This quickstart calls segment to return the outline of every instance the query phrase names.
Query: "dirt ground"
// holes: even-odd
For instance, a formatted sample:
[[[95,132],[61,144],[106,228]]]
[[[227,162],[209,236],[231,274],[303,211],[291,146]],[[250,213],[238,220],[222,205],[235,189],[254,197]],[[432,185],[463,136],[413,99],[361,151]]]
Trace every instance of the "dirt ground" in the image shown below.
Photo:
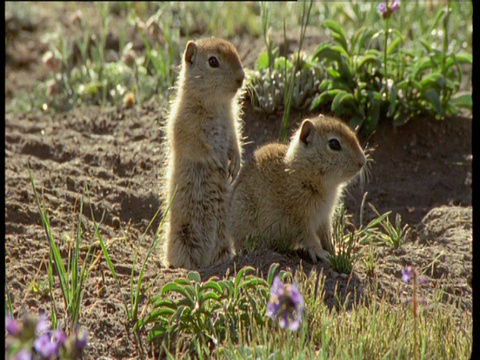
[[[28,169],[30,165],[43,207],[49,217],[54,237],[66,258],[68,243],[75,239],[79,215],[79,200],[83,197],[82,227],[84,245],[94,244],[98,256],[86,285],[81,322],[89,331],[89,346],[86,353],[88,359],[111,358],[134,358],[138,352],[120,300],[127,297],[134,253],[138,251],[140,262],[144,259],[158,222],[147,232],[147,227],[159,207],[158,187],[161,159],[162,126],[168,109],[145,104],[130,109],[89,107],[58,114],[7,114],[5,126],[5,251],[6,285],[11,294],[16,315],[23,309],[50,312],[52,300],[48,291],[46,268],[48,256],[48,242],[41,224]],[[472,244],[471,171],[472,119],[467,116],[438,121],[427,118],[418,118],[399,128],[393,128],[391,122],[383,122],[370,138],[361,141],[373,150],[369,181],[363,185],[356,182],[346,190],[345,203],[357,226],[363,193],[368,192],[367,199],[382,213],[390,211],[401,214],[403,221],[413,227],[412,235],[402,249],[394,250],[387,247],[377,247],[375,278],[378,284],[378,295],[390,297],[399,292],[402,298],[407,298],[407,287],[400,281],[402,268],[408,265],[417,266],[429,282],[422,290],[424,298],[431,299],[433,292],[440,287],[444,295],[442,302],[456,301],[459,311],[472,312]],[[315,265],[297,254],[279,254],[267,249],[260,249],[254,253],[234,259],[228,263],[200,270],[203,279],[249,264],[265,274],[271,263],[278,262],[282,269],[323,272],[325,279],[325,301],[333,306],[336,285],[343,297],[352,290],[360,294],[370,290],[371,279],[367,276],[360,256],[350,277],[341,275],[321,264]],[[47,75],[41,64],[41,54],[47,48],[34,45],[47,26],[42,23],[30,28],[20,27],[16,36],[26,40],[14,46],[9,42],[7,48],[6,75],[6,103],[20,88],[30,88],[34,81],[44,79]],[[268,116],[254,110],[247,99],[244,105],[244,133],[250,143],[245,146],[246,160],[250,157],[254,149],[264,143],[277,139],[282,114]],[[166,282],[187,273],[183,270],[165,270],[157,257],[149,259],[145,279],[145,297],[156,294]],[[109,245],[109,252],[122,285],[122,294],[118,291],[95,236],[91,210],[100,226],[100,232]],[[291,125],[293,129],[307,114],[293,113]],[[251,55],[240,50],[246,67],[251,63]],[[57,287],[54,298],[61,309],[61,293]],[[365,220],[372,218],[372,211],[365,207]]]

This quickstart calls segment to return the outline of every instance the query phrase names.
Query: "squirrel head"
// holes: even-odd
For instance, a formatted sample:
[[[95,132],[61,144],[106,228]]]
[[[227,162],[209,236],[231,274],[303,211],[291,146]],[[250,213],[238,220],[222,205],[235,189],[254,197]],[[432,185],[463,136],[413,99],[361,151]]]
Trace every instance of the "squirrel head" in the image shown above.
[[[223,97],[227,95],[235,96],[238,89],[242,87],[245,74],[236,48],[229,42],[225,40],[213,38],[205,38],[187,43],[183,57],[182,68],[182,73],[186,89],[191,89],[204,95],[209,94]]]
[[[289,168],[294,171],[300,171],[305,174],[309,174],[320,177],[325,181],[338,185],[348,181],[361,171],[366,163],[366,157],[358,141],[354,132],[345,124],[337,119],[322,116],[312,119],[305,119],[293,136],[286,155],[285,160]]]

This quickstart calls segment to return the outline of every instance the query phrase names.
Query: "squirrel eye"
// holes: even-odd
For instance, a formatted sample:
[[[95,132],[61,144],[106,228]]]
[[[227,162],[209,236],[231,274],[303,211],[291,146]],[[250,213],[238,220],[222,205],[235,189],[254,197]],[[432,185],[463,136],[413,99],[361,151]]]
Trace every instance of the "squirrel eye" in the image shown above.
[[[210,67],[214,68],[218,68],[219,67],[219,63],[217,58],[213,56],[211,56],[208,60],[208,62],[210,66]]]
[[[330,140],[329,139],[328,144],[331,150],[338,151],[342,150],[341,149],[341,147],[340,142],[336,139],[334,138]]]

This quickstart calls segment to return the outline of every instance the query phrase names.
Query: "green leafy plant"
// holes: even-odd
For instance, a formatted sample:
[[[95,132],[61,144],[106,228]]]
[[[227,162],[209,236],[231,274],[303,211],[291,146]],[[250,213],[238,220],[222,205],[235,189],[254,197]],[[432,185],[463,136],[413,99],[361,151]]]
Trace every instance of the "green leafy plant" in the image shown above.
[[[252,274],[255,269],[251,267],[245,267],[238,271],[236,277],[223,280],[213,277],[203,283],[198,272],[190,272],[186,278],[179,278],[164,285],[159,296],[154,297],[149,301],[151,309],[135,326],[134,330],[141,329],[148,332],[148,341],[154,341],[160,348],[165,347],[171,352],[173,344],[191,354],[208,354],[217,345],[228,339],[235,342],[239,339],[238,329],[247,329],[254,324],[265,324],[266,303],[275,272],[279,265],[273,263],[269,271],[267,281]],[[188,347],[184,341],[185,337],[189,338]]]
[[[363,126],[369,132],[376,128],[381,116],[382,109],[386,108],[386,99],[381,90],[388,84],[381,72],[382,67],[381,52],[374,48],[369,47],[372,40],[379,36],[373,29],[365,27],[360,28],[349,40],[341,27],[332,20],[327,20],[324,25],[331,31],[335,44],[326,43],[321,45],[314,51],[312,58],[318,61],[319,65],[324,70],[324,77],[319,89],[319,94],[313,101],[310,107],[311,111],[321,105],[331,104],[331,111],[338,117],[349,115],[351,127]],[[401,34],[396,32],[398,41],[394,42],[386,52],[391,54],[402,39]]]
[[[352,229],[354,224],[350,221],[351,215],[347,213],[342,202],[336,209],[333,224],[332,238],[334,251],[334,254],[329,257],[331,265],[337,272],[345,274],[350,274],[353,269],[353,264],[355,256],[355,251],[358,244],[358,239],[353,232],[346,232],[347,229]]]
[[[375,212],[377,216],[367,224],[363,226],[363,212],[361,209],[360,225],[356,227],[351,220],[352,216],[346,212],[343,202],[335,210],[332,227],[332,239],[335,253],[329,257],[332,266],[336,271],[346,274],[350,274],[353,269],[353,265],[357,258],[360,245],[370,245],[377,244],[384,241],[383,234],[380,230],[380,226],[391,231],[392,227],[387,224],[389,212],[380,215],[373,206],[369,204]],[[372,253],[369,259],[370,269],[375,267],[373,249],[371,248]],[[365,193],[361,206],[362,210],[363,208],[367,193]]]
[[[279,47],[275,47],[271,39],[271,30],[269,26],[269,8],[266,3],[262,3],[262,14],[263,34],[266,50],[258,56],[255,70],[247,70],[246,86],[255,107],[268,113],[273,113],[279,110],[283,109],[282,123],[279,138],[285,141],[288,134],[288,122],[290,109],[307,109],[319,83],[314,66],[308,62],[307,56],[302,50],[306,29],[310,19],[310,14],[313,2],[303,1],[300,25],[300,35],[298,49],[289,56],[279,56]],[[286,44],[286,29],[284,24],[284,36]]]
[[[447,7],[439,12],[433,27],[443,20],[444,35],[443,50],[436,50],[424,39],[419,39],[424,48],[423,53],[401,48],[405,41],[400,31],[390,28],[389,23],[390,16],[385,17],[385,29],[375,32],[372,28],[362,27],[349,39],[339,24],[332,20],[326,20],[325,25],[331,32],[334,43],[321,44],[313,53],[312,58],[317,60],[324,76],[317,95],[310,106],[310,111],[321,105],[331,104],[331,111],[337,116],[348,116],[352,127],[360,126],[367,135],[375,129],[382,118],[393,118],[395,126],[404,124],[414,116],[421,114],[433,114],[439,118],[458,113],[459,108],[471,109],[471,95],[467,93],[458,93],[462,78],[461,64],[471,65],[471,55],[464,53],[456,53],[449,49],[448,36],[448,26],[449,8],[447,3]],[[382,45],[378,40],[383,36],[383,51],[378,50]]]
[[[393,247],[395,249],[399,248],[405,241],[409,235],[411,230],[410,225],[406,224],[402,226],[401,221],[401,215],[397,213],[395,216],[395,224],[390,223],[389,217],[384,218],[380,223],[380,224],[384,231],[379,233],[378,236],[381,241],[386,244]],[[379,216],[380,215],[374,206],[371,203],[370,206],[375,213]]]
[[[77,229],[77,236],[73,247],[68,247],[68,253],[67,264],[65,265],[59,248],[54,238],[52,233],[48,215],[43,209],[36,187],[32,171],[29,166],[30,178],[41,220],[49,246],[49,260],[47,264],[48,278],[49,288],[52,299],[52,310],[51,315],[53,327],[57,328],[57,316],[58,312],[54,295],[55,281],[54,273],[56,273],[60,286],[65,313],[65,328],[70,332],[79,322],[84,292],[84,285],[90,273],[92,264],[94,259],[94,255],[91,244],[88,248],[86,255],[81,260],[81,246],[83,234],[82,230],[83,202],[83,198],[80,199],[79,215]]]

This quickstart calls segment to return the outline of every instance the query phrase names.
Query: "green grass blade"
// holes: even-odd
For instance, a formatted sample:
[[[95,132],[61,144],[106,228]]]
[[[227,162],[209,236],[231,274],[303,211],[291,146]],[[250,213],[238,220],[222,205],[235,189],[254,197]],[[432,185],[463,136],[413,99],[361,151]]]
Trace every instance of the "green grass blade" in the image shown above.
[[[60,283],[62,293],[67,309],[71,301],[70,291],[68,281],[68,277],[63,262],[60,252],[55,241],[51,232],[51,229],[47,214],[43,210],[40,201],[38,193],[36,189],[34,178],[30,166],[28,166],[31,182],[35,197],[35,199],[39,212],[44,230],[49,243],[51,256],[50,261],[54,263]]]

